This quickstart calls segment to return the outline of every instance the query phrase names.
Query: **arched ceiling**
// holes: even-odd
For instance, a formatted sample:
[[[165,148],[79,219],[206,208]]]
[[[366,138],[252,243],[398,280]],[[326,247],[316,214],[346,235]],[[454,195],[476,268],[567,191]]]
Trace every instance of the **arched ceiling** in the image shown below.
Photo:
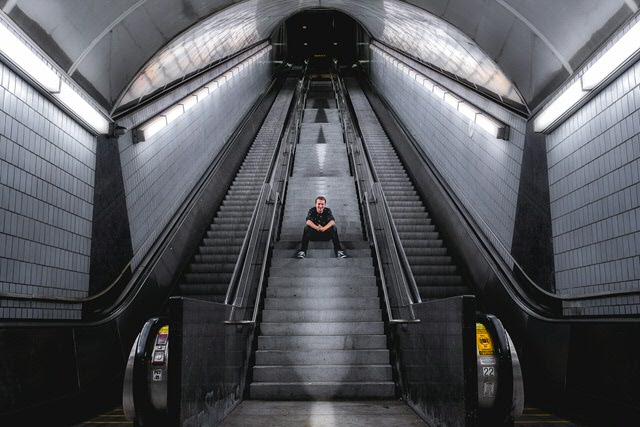
[[[579,67],[621,25],[637,12],[639,0],[274,0],[0,0],[0,8],[66,72],[96,99],[107,111],[152,91],[174,80],[269,37],[272,31],[288,17],[304,9],[318,7],[337,9],[356,19],[377,39],[416,58],[452,73],[512,101],[525,103],[533,110]]]

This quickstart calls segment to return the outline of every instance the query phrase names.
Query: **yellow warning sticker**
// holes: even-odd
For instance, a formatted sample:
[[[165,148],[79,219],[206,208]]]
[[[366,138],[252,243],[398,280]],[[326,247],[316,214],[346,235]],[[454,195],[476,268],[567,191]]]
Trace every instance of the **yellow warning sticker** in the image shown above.
[[[163,326],[159,329],[158,334],[168,334],[169,330],[169,326],[168,325],[164,325],[166,326]]]
[[[476,337],[478,353],[481,356],[490,356],[494,355],[494,349],[491,337],[484,324],[476,323]]]

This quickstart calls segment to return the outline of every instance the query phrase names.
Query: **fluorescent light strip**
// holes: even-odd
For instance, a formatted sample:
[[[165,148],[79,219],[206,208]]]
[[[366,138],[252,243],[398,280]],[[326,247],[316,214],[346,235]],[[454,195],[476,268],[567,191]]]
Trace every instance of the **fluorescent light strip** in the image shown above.
[[[592,90],[605,80],[632,57],[640,51],[640,23],[636,23],[626,34],[616,41],[614,45],[595,62],[582,76],[582,85],[584,90]]]
[[[109,121],[97,110],[92,106],[71,87],[66,82],[61,81],[60,89],[58,93],[53,93],[53,96],[72,111],[79,118],[99,134],[109,134]]]
[[[549,132],[558,124],[582,101],[595,92],[606,81],[625,66],[630,64],[630,60],[640,54],[640,22],[638,22],[617,41],[593,64],[585,71],[583,75],[568,88],[556,99],[543,109],[534,122],[534,132]]]
[[[203,101],[208,96],[233,77],[237,75],[249,65],[265,55],[270,51],[271,46],[267,46],[231,69],[224,73],[162,112],[157,116],[151,119],[133,131],[134,142],[140,142],[147,141],[162,129],[197,104]]]
[[[109,122],[105,116],[88,102],[73,88],[62,79],[44,60],[34,53],[32,49],[12,32],[7,26],[4,20],[0,19],[0,54],[13,64],[21,71],[51,96],[57,100],[89,128],[99,134],[107,134],[109,130]]]
[[[464,116],[495,137],[505,140],[509,138],[509,126],[494,119],[489,115],[460,99],[454,94],[439,86],[427,77],[413,69],[378,47],[374,45],[370,45],[371,49],[376,51],[386,60],[401,71],[422,84],[425,89],[433,93],[436,97],[445,102]]]

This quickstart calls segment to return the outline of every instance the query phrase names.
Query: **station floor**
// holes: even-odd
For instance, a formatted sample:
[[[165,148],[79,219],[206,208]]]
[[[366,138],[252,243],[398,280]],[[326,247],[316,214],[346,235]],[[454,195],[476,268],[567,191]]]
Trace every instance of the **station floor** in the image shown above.
[[[398,401],[330,402],[292,401],[270,402],[249,400],[241,403],[222,423],[220,427],[249,427],[253,426],[266,427],[358,427],[362,426],[409,427],[426,425],[404,402]],[[571,421],[535,407],[525,407],[523,415],[515,420],[514,426],[531,427],[586,427],[586,425]],[[126,419],[122,409],[118,407],[99,415],[92,419],[74,425],[71,427],[130,427],[134,424]]]

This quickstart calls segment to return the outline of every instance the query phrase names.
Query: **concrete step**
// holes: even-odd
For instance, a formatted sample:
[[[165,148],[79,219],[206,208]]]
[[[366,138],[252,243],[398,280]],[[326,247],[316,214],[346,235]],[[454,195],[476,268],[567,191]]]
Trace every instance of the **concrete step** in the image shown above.
[[[373,335],[384,334],[384,322],[312,322],[298,323],[262,322],[260,326],[261,333],[264,335],[360,335]]]
[[[395,384],[389,380],[382,382],[284,382],[280,383],[262,382],[255,382],[250,385],[250,398],[255,399],[309,400],[346,399],[390,399],[395,397]]]
[[[336,258],[332,249],[319,249],[316,248],[307,250],[306,259],[331,259]],[[279,258],[294,258],[298,251],[297,250],[281,249],[274,249],[272,259],[272,261]],[[372,257],[372,253],[370,249],[352,249],[348,251],[349,259],[367,257]]]
[[[258,337],[258,349],[263,350],[271,349],[280,350],[285,350],[296,349],[300,350],[319,349],[327,350],[332,349],[336,350],[357,349],[366,349],[385,348],[387,337],[384,335],[344,335],[334,336],[330,335],[318,336],[314,335],[308,336],[263,336]]]
[[[288,257],[286,258],[277,258],[273,257],[271,263],[271,267],[292,267],[297,268],[303,265],[306,267],[312,267],[329,268],[349,266],[363,266],[367,267],[373,265],[373,260],[369,252],[368,257],[358,258],[351,257],[344,259],[337,259],[332,256],[331,258],[306,258],[302,260],[295,258]]]
[[[265,300],[265,310],[348,310],[371,309],[380,309],[380,303],[379,298],[375,297],[371,298],[362,297],[344,298],[332,298],[328,297],[316,298],[306,298],[298,297],[286,298],[282,297],[272,298],[267,297]]]
[[[283,322],[373,322],[382,320],[382,313],[381,309],[334,310],[327,309],[321,310],[306,310],[302,311],[293,309],[285,310],[274,310],[266,309],[262,311],[262,321],[267,322],[279,323]]]
[[[313,350],[258,350],[255,352],[256,366],[275,365],[368,365],[372,364],[376,365],[389,363],[389,353],[387,349],[344,350],[321,350],[315,349]]]
[[[355,231],[347,230],[346,232],[342,232],[339,227],[338,231],[340,242],[361,240],[363,236],[362,231]],[[300,228],[297,232],[291,231],[285,233],[281,233],[280,237],[280,241],[294,241],[301,242],[303,232],[303,228]],[[311,241],[309,248],[313,247],[323,249],[326,247],[324,246],[318,246],[319,244],[324,243],[329,243],[329,247],[333,248],[331,241],[327,242],[321,241]],[[343,249],[347,248],[347,246],[342,245]]]
[[[302,286],[271,286],[267,288],[266,295],[269,298],[311,298],[315,299],[324,298],[370,298],[378,296],[378,288],[374,286],[324,286],[320,287]]]
[[[357,240],[346,239],[342,236],[340,236],[341,246],[348,254],[350,250],[357,249],[370,249],[370,243],[362,240],[362,236],[358,236]],[[302,229],[301,231],[298,240],[280,240],[274,244],[274,249],[287,250],[299,250],[302,236]],[[333,244],[330,242],[317,241],[319,242],[313,242],[313,246],[310,245],[308,254],[316,250],[326,250],[333,249]]]
[[[365,366],[359,365],[311,365],[309,366],[256,366],[253,370],[253,380],[257,382],[332,382],[339,381],[344,382],[383,381],[392,381],[392,371],[390,365],[369,365]]]
[[[306,275],[300,276],[278,276],[270,275],[268,279],[269,286],[296,286],[301,287],[310,286],[314,287],[335,286],[376,286],[376,279],[373,275],[357,276],[327,276],[321,272],[318,275],[317,269],[313,276]]]
[[[354,266],[348,265],[329,268],[319,267],[315,267],[311,265],[307,265],[306,260],[302,259],[299,266],[275,267],[270,267],[270,277],[292,277],[301,278],[308,277],[315,278],[319,276],[327,278],[332,278],[336,277],[347,278],[362,276],[375,276],[375,271],[373,266]]]

